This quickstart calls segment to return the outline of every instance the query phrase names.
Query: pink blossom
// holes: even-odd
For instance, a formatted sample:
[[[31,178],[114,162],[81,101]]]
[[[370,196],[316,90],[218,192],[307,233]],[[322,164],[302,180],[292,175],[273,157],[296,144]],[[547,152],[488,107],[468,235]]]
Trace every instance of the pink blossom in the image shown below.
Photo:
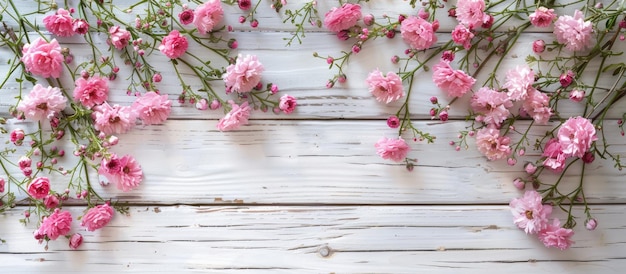
[[[527,96],[523,103],[523,109],[526,113],[532,117],[535,122],[541,125],[546,125],[553,113],[549,105],[549,98],[546,94],[539,91],[534,88],[530,88],[527,92]]]
[[[387,125],[391,128],[398,128],[400,126],[401,122],[399,118],[397,116],[393,115],[394,116],[390,116],[387,120]]]
[[[32,159],[26,156],[21,156],[18,160],[18,165],[21,170],[25,169],[23,168],[31,167]]]
[[[78,19],[73,22],[72,27],[73,31],[78,34],[82,35],[86,34],[89,30],[89,25],[87,21],[83,19]]]
[[[251,109],[247,101],[239,105],[235,104],[234,102],[230,102],[232,108],[230,112],[225,115],[222,119],[220,119],[217,125],[218,130],[223,131],[229,131],[238,129],[242,125],[247,124]]]
[[[51,40],[48,44],[43,38],[39,37],[29,44],[24,44],[22,51],[23,56],[22,56],[21,60],[24,64],[26,71],[39,76],[47,78],[51,77],[58,78],[63,70],[64,57],[60,46],[56,39]]]
[[[433,74],[432,76],[433,82],[449,96],[454,97],[461,97],[471,89],[476,80],[472,77],[468,75],[462,70],[454,70],[450,65],[448,61],[441,60],[439,63],[433,66]]]
[[[547,247],[555,247],[561,250],[568,249],[574,242],[570,239],[574,234],[574,230],[561,227],[558,219],[554,219],[552,224],[547,225],[547,227],[541,230],[538,235],[539,240]]]
[[[223,18],[223,11],[220,0],[208,0],[208,1],[196,7],[194,11],[194,15],[193,22],[197,29],[200,34],[205,34],[212,31],[216,26]]]
[[[541,7],[537,8],[533,13],[529,15],[529,19],[532,25],[538,27],[549,27],[552,22],[553,22],[557,15],[554,13],[554,9],[549,9],[545,7]]]
[[[44,217],[42,222],[38,230],[38,234],[47,236],[51,240],[56,240],[60,236],[64,236],[68,234],[71,229],[72,215],[67,211],[61,211],[57,208],[50,216]]]
[[[121,50],[122,49],[128,45],[131,38],[131,33],[125,29],[121,29],[120,26],[113,26],[109,28],[110,40],[111,44],[116,48]]]
[[[509,205],[514,218],[514,222],[519,228],[524,230],[527,234],[536,234],[548,227],[548,218],[552,211],[552,206],[542,203],[542,197],[536,190],[530,190],[525,192],[523,197],[513,199]]]
[[[480,114],[480,118],[484,122],[488,124],[500,125],[510,114],[509,108],[513,107],[513,104],[507,94],[503,92],[499,92],[486,87],[482,87],[476,92],[474,94],[471,99],[471,106],[474,112]]]
[[[593,30],[591,21],[585,21],[583,13],[579,10],[576,10],[573,17],[568,15],[560,16],[555,23],[554,28],[554,33],[556,36],[558,42],[565,45],[568,50],[575,51],[579,51],[592,47],[592,34]]]
[[[143,179],[143,173],[141,167],[132,156],[126,155],[120,158],[120,157],[114,154],[108,158],[104,157],[101,162],[98,172],[101,175],[105,176],[110,182],[115,184],[117,188],[126,192],[137,188]]]
[[[172,102],[169,100],[167,95],[160,95],[155,92],[147,92],[142,96],[138,98],[132,105],[132,111],[135,112],[137,117],[143,121],[141,122],[145,125],[161,124],[166,121],[170,114]]]
[[[92,118],[94,121],[94,125],[95,129],[105,133],[107,135],[123,133],[127,132],[135,125],[136,115],[130,106],[121,106],[117,105],[111,106],[106,102],[93,108]]]
[[[83,216],[81,220],[81,226],[86,227],[88,231],[94,231],[101,228],[105,226],[109,223],[112,218],[114,213],[114,209],[107,203],[93,207],[86,212]]]
[[[542,165],[554,171],[559,172],[563,170],[565,165],[565,161],[568,157],[563,153],[561,145],[557,139],[553,138],[548,141],[545,146],[543,151],[542,156],[546,157]]]
[[[534,73],[532,69],[527,65],[520,65],[522,66],[517,66],[513,69],[509,70],[506,74],[506,81],[502,87],[508,90],[507,94],[511,97],[511,100],[523,100],[528,96],[527,93],[530,88],[532,88],[532,84],[534,83]]]
[[[77,233],[76,233],[72,235],[69,240],[69,244],[70,248],[75,250],[76,249],[81,245],[83,241],[83,237],[81,234]]]
[[[33,179],[27,188],[29,195],[36,199],[42,199],[46,197],[49,193],[50,191],[50,182],[48,178],[46,177],[38,177],[34,179]]]
[[[456,17],[459,22],[471,28],[476,28],[489,21],[490,20],[489,15],[484,13],[485,5],[484,0],[458,0],[456,8]]]
[[[527,163],[524,168],[525,172],[530,175],[534,174],[536,172],[537,168],[533,163]]]
[[[10,141],[14,144],[18,146],[22,144],[25,137],[25,132],[21,129],[17,128],[19,129],[14,129],[10,134]]]
[[[538,53],[536,54],[543,53],[545,50],[545,41],[540,39],[536,40],[535,40],[532,45],[533,52]]]
[[[400,137],[396,139],[388,138],[384,137],[375,144],[375,148],[377,149],[377,154],[384,159],[389,159],[396,162],[400,162],[404,160],[409,152],[410,148],[406,141]]]
[[[377,69],[368,75],[366,79],[366,83],[368,84],[370,93],[380,102],[389,103],[397,100],[404,96],[404,89],[402,83],[402,79],[398,75],[393,72],[388,72],[386,76],[383,75],[382,72]]]
[[[257,56],[253,55],[246,55],[244,58],[240,53],[236,60],[235,64],[232,64],[227,67],[223,77],[227,90],[234,91],[234,92],[243,93],[251,91],[261,80],[261,75],[264,70],[263,65],[258,60]]]
[[[435,34],[436,30],[431,23],[419,17],[411,16],[402,21],[401,26],[401,35],[405,42],[406,42],[413,48],[417,50],[422,50],[427,49],[431,46],[437,41],[437,37]]]
[[[251,7],[251,0],[237,0],[239,8],[242,10],[246,10],[246,11],[250,9]]]
[[[596,229],[597,225],[597,220],[593,218],[591,218],[585,221],[585,225],[586,229],[591,231]]]
[[[573,71],[569,70],[560,75],[559,79],[559,83],[560,83],[562,87],[567,87],[572,84],[572,83],[574,80],[575,74]]]
[[[568,155],[579,157],[583,157],[584,153],[589,150],[593,142],[597,140],[596,131],[595,126],[587,119],[579,116],[577,117],[572,117],[562,124],[558,131],[557,136],[563,152]]]
[[[178,15],[180,21],[183,25],[187,25],[193,23],[194,19],[194,10],[188,9],[186,9],[181,12]]]
[[[507,157],[511,154],[511,149],[509,145],[510,141],[510,138],[505,136],[500,136],[499,130],[493,127],[489,126],[481,129],[476,133],[476,143],[478,151],[487,157],[487,159],[492,161],[494,160],[503,159]]]
[[[52,194],[48,194],[43,200],[44,204],[46,207],[46,208],[51,209],[57,207],[59,204],[59,200],[57,196]]]
[[[97,76],[92,77],[87,79],[82,78],[78,78],[75,83],[75,87],[73,92],[73,96],[75,101],[79,101],[82,105],[88,108],[92,108],[93,106],[102,104],[107,100],[109,91],[108,80],[109,79]]]
[[[59,8],[54,15],[48,15],[43,18],[43,22],[47,30],[58,36],[64,37],[68,37],[74,35],[75,33],[73,29],[73,21],[74,19],[68,11],[62,8]]]
[[[327,29],[334,32],[338,32],[342,30],[346,30],[355,25],[362,15],[360,5],[356,4],[347,3],[338,8],[334,7],[329,11],[325,14],[324,23]]]
[[[280,98],[279,107],[284,113],[288,114],[292,113],[295,109],[297,104],[296,98],[292,96],[285,94]]]
[[[188,47],[188,42],[186,37],[180,34],[179,30],[172,30],[168,35],[163,38],[160,46],[158,47],[160,51],[170,59],[174,59],[178,58],[186,52]]]
[[[452,40],[456,43],[460,45],[464,45],[462,46],[467,50],[471,48],[471,41],[474,36],[470,29],[469,30],[466,26],[462,24],[458,24],[452,32]]]
[[[6,182],[4,178],[0,178],[0,193],[4,192],[5,190],[5,184]]]
[[[36,84],[26,97],[17,105],[17,110],[23,112],[26,119],[41,121],[46,119],[50,120],[58,113],[62,111],[66,106],[67,99],[63,95],[58,87],[49,87],[45,88],[39,84]]]
[[[573,101],[574,102],[580,102],[584,99],[585,95],[585,91],[583,90],[573,89],[575,90],[571,90],[569,94],[569,99]]]

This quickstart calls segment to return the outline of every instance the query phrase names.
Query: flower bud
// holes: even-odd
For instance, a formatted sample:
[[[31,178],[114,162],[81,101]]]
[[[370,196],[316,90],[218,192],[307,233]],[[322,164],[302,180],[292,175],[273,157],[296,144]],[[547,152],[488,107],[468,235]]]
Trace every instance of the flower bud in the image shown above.
[[[444,122],[448,120],[448,112],[444,110],[439,113],[439,119]]]
[[[400,121],[398,117],[394,115],[392,116],[390,116],[387,121],[387,125],[391,128],[398,128],[400,125]]]
[[[513,184],[517,189],[522,190],[525,188],[525,183],[522,179],[518,178],[516,178],[515,180],[514,178]]]
[[[562,74],[559,79],[559,81],[562,87],[568,87],[573,82],[574,78],[575,75],[573,71],[569,70],[567,72]]]
[[[77,233],[76,233],[72,235],[69,240],[69,245],[71,249],[76,249],[81,245],[83,241],[83,237],[81,234]]]
[[[537,168],[534,164],[529,162],[529,163],[526,164],[524,168],[526,173],[530,175],[534,174],[536,172]]]
[[[363,16],[363,21],[366,26],[370,26],[374,24],[375,20],[374,16],[372,14],[368,14]]]
[[[575,90],[571,90],[569,95],[569,99],[575,102],[580,102],[584,99],[585,95],[585,91],[583,90],[573,89]]]
[[[438,98],[435,96],[433,96],[430,98],[430,102],[433,104],[437,104],[438,102]]]
[[[596,229],[597,225],[597,223],[596,219],[592,218],[589,219],[585,221],[585,225],[586,229],[591,231]]]
[[[545,41],[540,39],[534,41],[532,46],[533,52],[538,53],[536,54],[543,53],[545,50]]]
[[[582,158],[583,162],[588,164],[593,162],[595,159],[594,153],[590,152],[586,152],[583,156]]]

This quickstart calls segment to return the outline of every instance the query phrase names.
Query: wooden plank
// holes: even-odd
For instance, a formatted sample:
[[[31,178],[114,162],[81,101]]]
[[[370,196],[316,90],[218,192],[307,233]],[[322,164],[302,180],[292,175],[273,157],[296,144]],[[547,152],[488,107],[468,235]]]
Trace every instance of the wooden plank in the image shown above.
[[[495,203],[505,204],[522,194],[511,184],[514,178],[524,176],[522,164],[526,161],[536,161],[540,156],[528,146],[526,156],[518,158],[518,164],[512,167],[501,161],[489,162],[475,150],[471,138],[469,150],[455,151],[448,141],[457,141],[458,131],[465,129],[466,123],[460,122],[437,123],[417,122],[418,127],[438,137],[434,144],[408,142],[413,147],[409,157],[419,159],[413,172],[408,172],[403,165],[381,159],[376,153],[374,145],[382,136],[393,137],[397,132],[387,127],[384,121],[255,121],[235,132],[220,133],[215,129],[216,121],[192,120],[171,120],[162,126],[137,127],[128,134],[120,136],[120,143],[113,150],[119,153],[134,155],[143,168],[146,180],[138,190],[125,193],[118,191],[112,186],[100,191],[106,196],[134,203],[163,204],[259,203],[268,204],[284,203],[309,204],[313,203],[348,204],[438,204]],[[623,182],[623,173],[613,168],[613,162],[599,159],[585,168],[585,195],[590,203],[626,203],[626,186]],[[626,154],[626,145],[616,126],[606,125],[606,132],[611,151],[622,156]],[[577,185],[580,172],[579,166],[574,166],[566,173],[564,187]],[[64,141],[52,144],[66,150],[68,156],[58,165],[72,168],[71,157],[72,145]],[[549,130],[548,126],[536,128],[530,135],[533,140],[545,133],[540,130]],[[541,178],[546,182],[556,182],[558,175],[548,172]],[[68,178],[56,178],[57,188],[62,191]],[[21,155],[18,151],[11,159],[15,160]]]
[[[596,231],[590,232],[579,226],[574,236],[575,246],[567,251],[547,249],[533,236],[525,234],[514,226],[508,207],[503,206],[360,206],[304,207],[280,206],[242,207],[193,207],[185,206],[147,207],[132,207],[130,217],[116,215],[108,226],[96,232],[88,232],[75,226],[72,231],[84,234],[84,244],[76,251],[69,250],[65,238],[50,243],[48,253],[32,237],[33,223],[24,228],[18,221],[24,208],[18,207],[0,216],[1,237],[8,242],[0,246],[0,262],[7,273],[58,273],[109,272],[113,271],[186,273],[191,272],[214,273],[421,273],[493,273],[494,269],[506,268],[508,273],[549,272],[586,273],[621,273],[626,264],[622,254],[625,247],[626,205],[596,206],[594,213],[600,225]],[[69,208],[75,218],[81,214],[81,208]]]

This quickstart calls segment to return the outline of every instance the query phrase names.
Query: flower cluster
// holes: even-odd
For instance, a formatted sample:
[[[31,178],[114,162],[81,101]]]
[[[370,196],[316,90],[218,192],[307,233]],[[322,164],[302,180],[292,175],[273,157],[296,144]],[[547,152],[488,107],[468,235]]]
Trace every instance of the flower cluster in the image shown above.
[[[297,109],[296,97],[285,94],[278,96],[278,85],[263,82],[264,67],[259,57],[232,53],[238,46],[237,40],[228,37],[234,26],[224,26],[224,3],[216,0],[186,4],[181,1],[138,1],[123,7],[100,1],[80,1],[60,8],[55,2],[40,3],[31,13],[24,13],[10,0],[0,5],[3,23],[0,32],[0,47],[15,54],[9,60],[9,72],[0,82],[0,89],[12,78],[19,84],[19,93],[9,110],[10,117],[0,119],[0,132],[9,135],[10,142],[0,152],[0,166],[4,174],[0,179],[0,211],[20,205],[31,206],[24,213],[23,224],[35,220],[37,227],[34,236],[40,243],[67,237],[70,247],[77,248],[82,242],[82,235],[72,228],[73,220],[80,220],[80,226],[88,231],[94,231],[107,225],[117,212],[126,214],[128,209],[119,202],[98,193],[96,189],[112,184],[125,193],[140,188],[145,175],[140,164],[132,155],[118,154],[116,147],[126,133],[139,125],[146,126],[164,124],[177,103],[182,107],[188,103],[199,110],[222,110],[225,115],[216,125],[219,131],[234,130],[248,123],[253,110],[290,114]],[[87,62],[74,62],[72,45],[67,38],[81,39],[93,48]],[[73,216],[63,205],[75,199],[87,206],[82,216]],[[167,80],[179,81],[182,89],[162,92],[158,87],[165,77],[176,77]],[[69,142],[73,143],[72,160],[62,148]],[[250,9],[251,1],[236,1],[243,11]],[[121,86],[126,88],[125,94],[113,94]],[[175,75],[163,75],[160,70],[175,71]],[[153,65],[166,60],[171,67]],[[105,36],[106,44],[96,42]],[[134,16],[134,21],[128,22],[128,15]],[[194,50],[202,50],[201,57]],[[128,97],[119,103],[119,97]],[[117,78],[123,73],[124,79]]]

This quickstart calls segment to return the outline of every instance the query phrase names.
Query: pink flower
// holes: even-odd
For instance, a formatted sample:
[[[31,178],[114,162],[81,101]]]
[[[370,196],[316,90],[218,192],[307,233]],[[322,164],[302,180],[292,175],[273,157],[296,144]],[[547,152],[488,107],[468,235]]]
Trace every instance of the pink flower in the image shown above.
[[[21,60],[24,64],[26,71],[39,76],[47,78],[51,77],[58,78],[62,72],[64,59],[61,47],[55,38],[48,43],[42,38],[37,38],[32,43],[24,45],[22,51],[23,56],[22,56]]]
[[[382,72],[376,69],[367,76],[366,82],[369,86],[369,90],[372,95],[380,102],[389,103],[397,100],[404,96],[404,89],[402,83],[402,79],[396,74],[392,72],[388,72],[386,76],[383,76]]]
[[[296,98],[292,96],[285,94],[280,99],[279,105],[279,109],[283,111],[284,113],[288,114],[292,113],[295,109],[297,104]]]
[[[535,122],[541,125],[546,125],[553,113],[549,105],[549,98],[546,94],[539,91],[534,88],[530,88],[527,92],[527,96],[523,103],[523,110],[531,116]]]
[[[88,231],[94,231],[101,228],[105,226],[109,223],[113,216],[114,212],[113,208],[107,203],[93,207],[85,214],[83,216],[81,220],[81,226],[86,227]]]
[[[178,16],[180,21],[183,25],[187,25],[192,23],[194,20],[194,10],[188,9],[183,10],[185,11],[180,12]]]
[[[384,159],[389,159],[393,161],[398,162],[403,161],[406,157],[410,149],[408,145],[405,140],[400,137],[393,139],[384,137],[375,144],[375,148],[377,149],[377,154]]]
[[[554,219],[552,224],[548,225],[545,229],[541,230],[538,235],[539,240],[547,247],[555,247],[561,250],[568,249],[574,242],[570,239],[574,234],[574,230],[561,227],[558,219]]]
[[[237,0],[239,8],[242,10],[249,10],[251,7],[251,1],[249,0]]]
[[[571,100],[574,102],[580,102],[584,99],[585,95],[585,91],[583,90],[582,90],[575,89],[570,91],[569,98]]]
[[[542,165],[556,172],[559,172],[563,170],[565,165],[565,161],[567,157],[562,150],[561,145],[557,139],[553,138],[548,141],[545,146],[543,151],[542,156],[546,157]]]
[[[230,102],[232,108],[230,112],[225,115],[222,119],[220,119],[217,125],[218,130],[223,131],[229,131],[238,129],[242,125],[247,124],[251,109],[247,101],[239,106],[233,102]]]
[[[559,17],[555,23],[554,30],[558,42],[565,45],[568,50],[575,51],[579,51],[592,47],[592,34],[593,30],[591,21],[584,21],[584,16],[582,12],[578,10],[576,10],[573,17],[567,15]]]
[[[391,128],[398,128],[400,126],[401,122],[399,118],[397,116],[393,115],[394,116],[390,116],[387,120],[387,125]]]
[[[402,21],[401,26],[401,35],[405,42],[406,42],[413,48],[417,50],[422,50],[427,49],[434,44],[437,40],[435,33],[436,30],[431,23],[419,17],[411,16]]]
[[[109,79],[97,76],[94,76],[88,79],[80,78],[76,79],[73,95],[75,101],[79,101],[82,105],[88,108],[92,108],[93,106],[102,104],[107,100],[109,91],[108,80]]]
[[[107,158],[103,158],[98,171],[99,174],[105,176],[110,182],[115,184],[117,188],[126,192],[137,188],[143,179],[143,173],[141,167],[132,156],[126,155],[120,158],[120,157],[114,154]]]
[[[43,22],[47,30],[58,36],[64,37],[68,37],[74,35],[73,24],[74,19],[68,11],[62,8],[59,8],[54,15],[48,15],[43,18]]]
[[[538,27],[549,27],[556,17],[556,14],[555,14],[553,9],[549,9],[543,6],[538,8],[531,14],[530,13],[529,19],[532,25]]]
[[[185,53],[188,47],[188,42],[186,37],[180,34],[178,30],[172,30],[169,34],[162,39],[162,42],[158,49],[170,59],[175,59],[179,57]]]
[[[50,120],[58,113],[62,111],[66,106],[67,99],[63,95],[58,87],[49,87],[45,88],[39,84],[36,84],[26,97],[17,105],[17,110],[23,112],[26,119],[42,121],[46,119]]]
[[[504,159],[510,155],[511,151],[509,144],[510,142],[510,138],[505,136],[500,136],[499,130],[493,127],[486,127],[479,130],[476,134],[476,143],[478,151],[487,157],[487,159],[493,161],[493,160]]]
[[[456,17],[459,22],[469,27],[470,29],[479,27],[484,23],[486,23],[490,21],[489,15],[484,13],[485,5],[484,0],[458,0],[456,8]]]
[[[14,129],[10,134],[10,141],[14,144],[18,146],[22,144],[25,137],[25,132],[21,129],[17,128],[19,129]]]
[[[92,119],[95,121],[94,125],[95,129],[100,131],[107,135],[110,135],[116,133],[124,133],[130,130],[134,126],[136,118],[135,112],[132,111],[131,107],[127,106],[122,107],[118,105],[111,106],[106,102],[93,108]]]
[[[559,79],[559,83],[560,83],[562,87],[567,87],[572,84],[572,83],[574,80],[575,74],[573,71],[569,70],[560,75]]]
[[[461,97],[471,89],[476,80],[472,77],[468,75],[462,70],[454,70],[450,65],[448,61],[441,60],[439,63],[433,66],[433,74],[432,76],[433,82],[449,96],[454,97]]]
[[[61,211],[57,208],[50,216],[44,217],[42,222],[38,230],[38,234],[47,236],[51,240],[56,240],[60,236],[64,236],[68,234],[71,229],[72,215],[67,211]]]
[[[258,60],[257,56],[253,55],[246,55],[244,58],[240,53],[236,59],[236,63],[230,65],[226,68],[226,72],[223,76],[227,90],[242,93],[251,91],[261,80],[261,75],[264,70],[263,65]]]
[[[325,14],[324,23],[327,29],[334,32],[338,32],[342,30],[346,30],[355,25],[362,15],[360,5],[356,4],[347,3],[342,6],[338,8],[334,7],[329,11]]]
[[[468,29],[465,25],[461,24],[458,24],[452,32],[452,38],[454,42],[460,45],[464,45],[462,46],[467,50],[471,48],[471,40],[474,36],[470,29]]]
[[[160,95],[155,92],[147,92],[142,96],[138,98],[132,105],[132,109],[136,114],[138,118],[142,120],[143,124],[146,125],[160,124],[166,121],[170,114],[172,102],[169,100],[167,95]]]
[[[57,207],[59,204],[59,200],[56,195],[50,194],[49,194],[43,199],[44,205],[47,207],[45,208],[51,209]]]
[[[223,11],[220,0],[208,0],[208,1],[196,7],[194,11],[194,15],[193,22],[197,29],[200,34],[205,34],[212,31],[215,27],[223,18]]]
[[[111,44],[116,48],[121,50],[122,49],[128,45],[131,38],[131,33],[125,29],[121,29],[120,26],[113,26],[109,28],[110,40]]]
[[[583,157],[585,152],[590,148],[593,142],[597,140],[596,131],[595,126],[587,119],[579,116],[577,117],[572,117],[562,124],[558,131],[557,136],[563,152],[568,155],[579,157]]]
[[[73,31],[78,34],[82,35],[86,34],[89,30],[89,25],[87,21],[83,19],[78,19],[73,22],[72,27]]]
[[[548,218],[552,211],[552,206],[546,204],[542,204],[542,197],[536,190],[530,190],[525,192],[523,198],[516,198],[511,201],[509,205],[514,218],[514,222],[519,228],[524,230],[527,234],[536,234],[548,227]]]
[[[0,178],[0,193],[4,192],[5,190],[5,184],[6,182],[4,178]]]
[[[545,41],[540,39],[538,39],[534,41],[532,45],[533,52],[538,53],[536,54],[543,53],[545,50]]]
[[[524,99],[528,96],[527,93],[532,86],[535,80],[533,70],[527,65],[520,65],[522,66],[517,66],[513,69],[509,70],[506,74],[506,81],[502,87],[508,90],[507,94],[515,101]]]
[[[28,186],[27,190],[28,190],[29,195],[36,199],[42,199],[46,197],[49,193],[50,191],[50,182],[48,178],[46,177],[38,177],[31,181],[31,182]]]
[[[76,233],[72,235],[69,240],[69,244],[70,248],[75,250],[76,249],[81,245],[83,241],[83,237],[81,234],[77,233]]]
[[[509,108],[513,107],[513,104],[507,94],[503,92],[498,92],[486,87],[482,87],[476,92],[474,94],[471,99],[471,106],[474,112],[481,114],[479,119],[488,124],[500,125],[510,114]]]

